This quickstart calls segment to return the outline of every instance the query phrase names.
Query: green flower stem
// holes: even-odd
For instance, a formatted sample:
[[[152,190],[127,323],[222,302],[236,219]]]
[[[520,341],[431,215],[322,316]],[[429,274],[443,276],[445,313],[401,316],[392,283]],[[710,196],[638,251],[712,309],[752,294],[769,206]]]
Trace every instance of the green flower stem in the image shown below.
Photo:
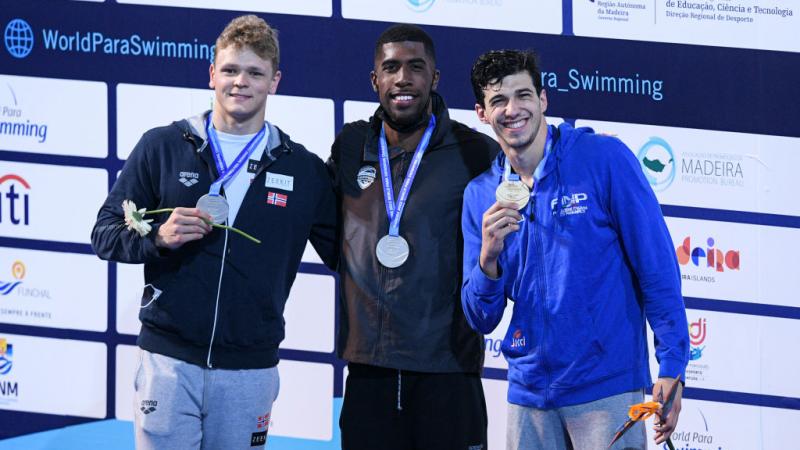
[[[212,226],[218,228],[225,229],[233,231],[250,240],[258,244],[262,243],[260,240],[250,235],[249,234],[234,227],[225,225],[207,222]]]
[[[213,227],[229,230],[235,232],[248,239],[260,245],[261,241],[260,240],[250,235],[249,234],[234,227],[220,224],[217,224],[207,220],[203,219],[205,222]],[[144,212],[145,215],[150,214],[158,214],[163,213],[170,212],[174,211],[174,208],[164,208],[160,209],[154,210]]]
[[[144,214],[158,214],[163,213],[170,212],[174,211],[174,208],[164,208],[160,209],[148,211],[145,211]]]

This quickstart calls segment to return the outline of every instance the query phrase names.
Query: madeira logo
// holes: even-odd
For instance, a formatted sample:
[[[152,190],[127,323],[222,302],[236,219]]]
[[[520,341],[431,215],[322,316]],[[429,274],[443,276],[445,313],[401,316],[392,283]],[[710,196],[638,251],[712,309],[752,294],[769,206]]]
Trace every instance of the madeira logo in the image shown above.
[[[675,178],[676,168],[675,160],[673,151],[669,145],[664,139],[657,137],[651,137],[641,148],[638,153],[637,158],[640,162],[644,174],[654,191],[664,191],[671,185]]]
[[[13,292],[15,288],[21,284],[26,272],[25,265],[20,261],[15,261],[12,265],[11,272],[14,279],[7,282],[0,280],[0,296],[5,296]]]
[[[13,225],[29,225],[29,195],[27,192],[30,188],[29,183],[19,175],[13,174],[0,175],[0,224],[9,222]]]
[[[702,356],[705,346],[700,347],[704,342],[706,338],[706,318],[700,318],[695,322],[689,324],[689,331],[691,347],[690,348],[690,360],[692,361],[699,360]]]
[[[706,240],[707,248],[696,247],[692,248],[691,237],[687,236],[683,241],[682,245],[676,248],[677,257],[679,264],[685,266],[691,264],[697,267],[705,267],[718,272],[723,272],[726,270],[740,270],[740,254],[739,250],[731,250],[725,251],[714,248],[715,240],[710,237]]]

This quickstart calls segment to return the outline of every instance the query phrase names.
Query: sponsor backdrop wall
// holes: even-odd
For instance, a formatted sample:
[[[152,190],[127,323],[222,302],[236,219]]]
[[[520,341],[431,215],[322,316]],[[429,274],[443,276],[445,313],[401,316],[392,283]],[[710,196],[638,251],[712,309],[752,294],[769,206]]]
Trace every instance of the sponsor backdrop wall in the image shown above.
[[[132,448],[131,421],[141,405],[133,405],[132,380],[137,360],[136,340],[142,266],[102,262],[92,254],[88,238],[95,214],[138,138],[145,130],[211,107],[212,93],[207,87],[212,42],[227,21],[245,11],[257,13],[280,30],[283,78],[278,95],[269,99],[268,118],[323,158],[342,123],[371,115],[376,99],[368,83],[374,40],[390,21],[423,23],[437,43],[442,92],[455,117],[485,132],[474,116],[468,73],[475,56],[491,48],[533,48],[540,52],[553,123],[564,121],[618,136],[635,153],[663,206],[681,268],[693,349],[681,419],[674,439],[678,449],[791,449],[796,439],[790,425],[800,423],[800,355],[793,346],[800,338],[800,278],[794,259],[800,252],[800,203],[794,183],[800,161],[800,7],[792,0],[307,0],[205,0],[1,1],[0,6],[0,237],[0,437],[6,438],[80,424],[88,430],[112,424],[118,448]],[[281,349],[281,389],[269,435],[271,449],[338,449],[338,420],[346,368],[334,355],[337,281],[309,249],[286,310],[287,337]],[[490,418],[490,446],[504,448],[506,364],[498,350],[508,320],[486,339],[485,385]],[[24,449],[23,437],[6,441]]]

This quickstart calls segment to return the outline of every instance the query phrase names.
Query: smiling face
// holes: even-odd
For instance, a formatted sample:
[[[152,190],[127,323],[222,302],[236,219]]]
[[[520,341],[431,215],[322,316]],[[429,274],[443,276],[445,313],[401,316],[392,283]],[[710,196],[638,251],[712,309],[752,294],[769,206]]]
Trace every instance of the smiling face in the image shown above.
[[[274,72],[271,60],[261,58],[248,47],[238,48],[231,46],[217,50],[215,63],[211,65],[209,86],[215,90],[213,117],[214,125],[221,131],[236,134],[248,134],[257,132],[263,125],[267,97],[276,92],[281,76],[280,71]]]
[[[404,41],[382,44],[382,50],[376,57],[374,70],[371,74],[371,81],[374,89],[378,94],[380,103],[384,110],[394,122],[404,125],[416,122],[426,113],[431,93],[438,83],[439,73],[430,57],[425,50],[424,44],[420,42]]]
[[[505,77],[497,82],[491,83],[483,89],[484,97],[483,105],[475,104],[476,111],[481,122],[488,124],[492,127],[500,143],[504,150],[513,150],[520,154],[532,145],[537,138],[543,143],[546,138],[547,128],[544,114],[547,108],[547,98],[544,90],[537,96],[531,75],[525,70]]]

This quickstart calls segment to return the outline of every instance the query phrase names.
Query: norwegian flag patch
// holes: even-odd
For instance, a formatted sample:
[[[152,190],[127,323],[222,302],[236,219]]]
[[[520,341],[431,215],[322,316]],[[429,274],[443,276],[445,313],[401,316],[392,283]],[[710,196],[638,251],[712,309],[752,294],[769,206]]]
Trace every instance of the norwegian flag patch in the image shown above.
[[[281,207],[287,207],[288,196],[287,195],[269,191],[267,195],[267,204],[273,205]]]

